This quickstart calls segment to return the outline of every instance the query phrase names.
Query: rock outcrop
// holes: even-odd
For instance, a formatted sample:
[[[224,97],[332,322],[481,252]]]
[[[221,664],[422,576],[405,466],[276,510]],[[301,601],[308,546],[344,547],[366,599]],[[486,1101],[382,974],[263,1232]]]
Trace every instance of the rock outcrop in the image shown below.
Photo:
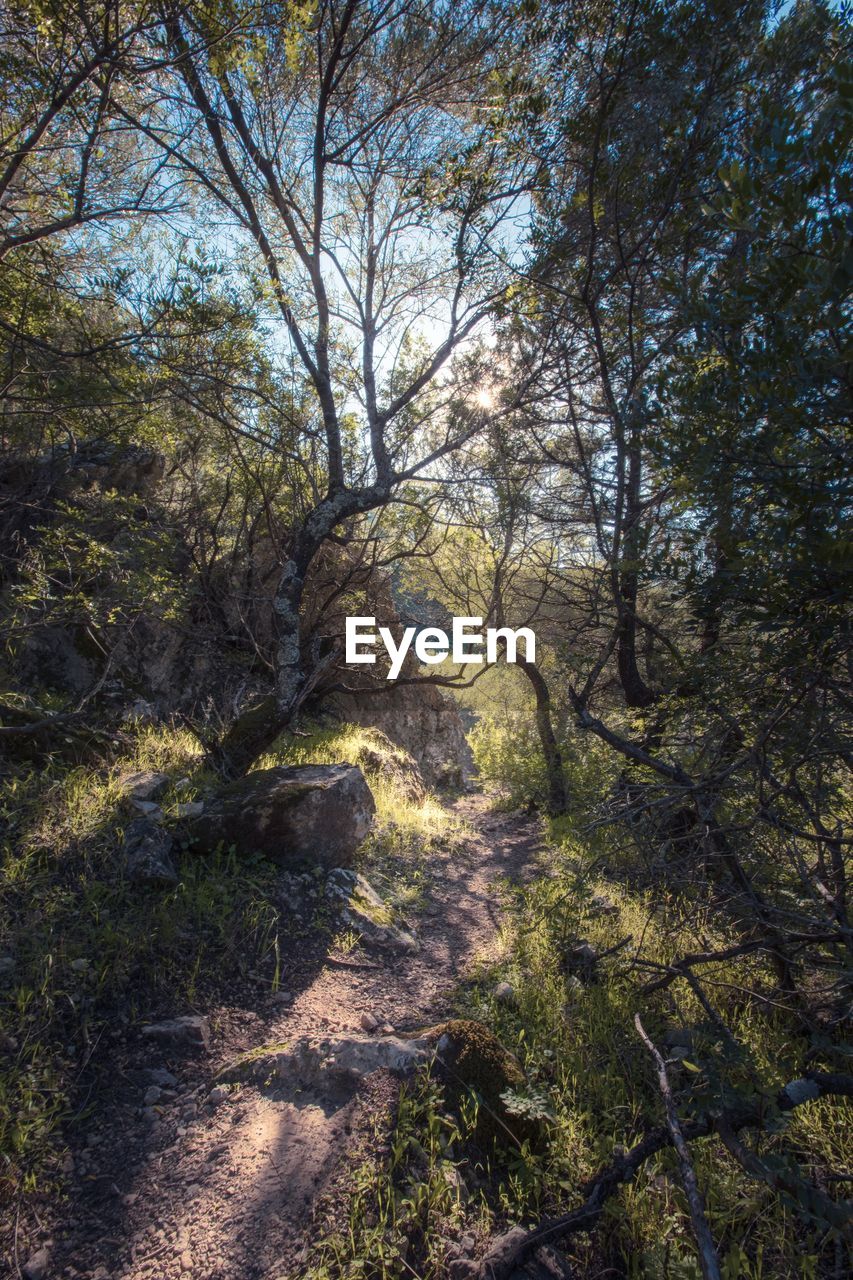
[[[282,867],[306,862],[326,868],[350,866],[360,844],[371,830],[375,811],[374,799],[360,769],[348,764],[279,767],[256,771],[227,786],[189,827],[194,847],[202,852],[211,852],[220,844],[244,854],[261,853]]]
[[[431,786],[461,786],[474,769],[472,755],[466,739],[463,723],[456,703],[432,684],[400,685],[389,691],[336,694],[327,705],[345,721],[378,729],[415,759],[427,784]]]
[[[392,911],[363,876],[350,869],[338,868],[331,872],[326,882],[325,893],[327,898],[337,909],[340,921],[355,932],[364,943],[384,949],[404,953],[411,953],[417,950],[417,942],[412,933],[395,923]]]

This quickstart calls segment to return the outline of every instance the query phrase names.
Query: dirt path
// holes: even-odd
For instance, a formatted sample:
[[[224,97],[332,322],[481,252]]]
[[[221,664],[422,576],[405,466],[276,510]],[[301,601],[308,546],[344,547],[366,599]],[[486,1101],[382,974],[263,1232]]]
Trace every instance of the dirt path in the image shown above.
[[[533,874],[542,848],[539,827],[531,818],[490,814],[483,795],[464,795],[453,807],[473,832],[462,845],[434,859],[430,900],[412,921],[420,946],[412,956],[371,952],[362,965],[328,962],[290,1005],[276,1004],[257,1013],[222,1010],[211,1051],[204,1061],[167,1062],[175,1083],[163,1075],[165,1054],[147,1050],[151,1064],[136,1069],[100,1129],[95,1121],[85,1151],[74,1154],[74,1189],[65,1218],[54,1233],[46,1276],[96,1280],[172,1280],[185,1276],[211,1280],[273,1280],[298,1274],[316,1201],[374,1132],[375,1117],[389,1107],[396,1087],[392,1078],[378,1072],[357,1089],[313,1093],[247,1087],[221,1098],[210,1086],[216,1071],[242,1051],[259,1045],[362,1031],[363,1014],[375,1016],[383,1032],[401,1035],[447,1014],[450,993],[475,963],[493,954],[501,916],[497,879],[523,880]],[[140,1090],[162,1087],[160,1099],[140,1118]]]

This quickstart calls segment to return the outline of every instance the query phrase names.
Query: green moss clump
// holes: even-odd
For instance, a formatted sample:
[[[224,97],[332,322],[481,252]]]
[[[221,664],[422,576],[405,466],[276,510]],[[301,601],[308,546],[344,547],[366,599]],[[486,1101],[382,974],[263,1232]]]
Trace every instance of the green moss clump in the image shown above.
[[[524,1087],[526,1080],[518,1061],[482,1023],[472,1020],[452,1019],[427,1029],[422,1035],[436,1050],[436,1073],[444,1083],[446,1100],[457,1111],[466,1110],[473,1100],[477,1105],[474,1138],[484,1146],[497,1142],[506,1145],[515,1141],[537,1141],[541,1136],[540,1126],[526,1118],[510,1113],[501,1095]]]

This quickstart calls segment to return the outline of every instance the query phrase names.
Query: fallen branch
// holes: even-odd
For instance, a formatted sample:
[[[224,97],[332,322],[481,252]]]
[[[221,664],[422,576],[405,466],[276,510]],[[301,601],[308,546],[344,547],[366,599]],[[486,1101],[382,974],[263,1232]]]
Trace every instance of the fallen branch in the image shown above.
[[[715,1127],[728,1151],[750,1177],[763,1182],[777,1192],[783,1193],[796,1205],[814,1217],[819,1217],[841,1231],[848,1226],[853,1216],[853,1210],[848,1204],[836,1202],[816,1187],[807,1183],[790,1170],[779,1167],[773,1167],[743,1145],[724,1119],[720,1118]]]
[[[676,979],[687,976],[686,971],[697,965],[722,963],[728,960],[759,951],[772,951],[773,949],[767,939],[753,939],[716,952],[689,953],[668,965],[637,958],[633,963],[637,966],[663,971],[663,976],[642,986],[642,995],[648,995],[668,987]],[[803,946],[836,941],[837,934],[787,933],[784,938],[788,946]]]
[[[704,1280],[721,1280],[721,1274],[715,1246],[705,1212],[704,1200],[681,1126],[663,1058],[643,1027],[640,1015],[636,1014],[634,1020],[635,1026],[639,1035],[655,1062],[658,1078],[658,1084],[664,1103],[670,1137],[677,1154],[683,1187],[686,1195],[693,1232],[699,1252],[700,1264]]]
[[[0,716],[14,723],[0,724],[0,738],[21,738],[36,737],[79,721],[83,718],[81,712],[65,713],[45,716],[43,712],[15,706],[5,703],[0,703]]]

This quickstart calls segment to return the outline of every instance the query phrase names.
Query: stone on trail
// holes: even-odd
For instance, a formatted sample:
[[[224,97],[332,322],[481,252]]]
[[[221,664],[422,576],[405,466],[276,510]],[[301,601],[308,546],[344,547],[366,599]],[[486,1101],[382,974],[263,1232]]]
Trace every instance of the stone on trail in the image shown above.
[[[162,1088],[174,1088],[179,1083],[174,1074],[163,1068],[150,1068],[147,1072],[147,1077]]]
[[[359,768],[346,764],[279,767],[253,772],[225,787],[190,828],[197,850],[210,853],[221,843],[227,848],[233,845],[239,853],[258,853],[283,866],[304,862],[331,868],[350,865],[359,846],[371,830],[375,811],[374,799]]]
[[[45,1247],[35,1252],[25,1263],[22,1272],[26,1280],[43,1280],[47,1276],[50,1259],[49,1250]]]
[[[208,1047],[210,1039],[209,1023],[207,1018],[197,1015],[188,1015],[145,1026],[141,1031],[145,1037],[167,1043],[179,1048],[186,1047]]]
[[[276,1081],[284,1085],[313,1088],[321,1092],[325,1088],[343,1085],[353,1087],[364,1077],[378,1070],[387,1070],[397,1074],[408,1075],[431,1057],[425,1041],[390,1037],[378,1038],[354,1034],[325,1039],[301,1038],[285,1046],[272,1046],[247,1055],[219,1074],[222,1081],[253,1081],[260,1084]]]
[[[139,818],[130,823],[125,833],[122,847],[124,856],[126,873],[133,882],[141,884],[173,885],[178,883],[178,876],[170,856],[173,843],[171,835],[149,819]]]

